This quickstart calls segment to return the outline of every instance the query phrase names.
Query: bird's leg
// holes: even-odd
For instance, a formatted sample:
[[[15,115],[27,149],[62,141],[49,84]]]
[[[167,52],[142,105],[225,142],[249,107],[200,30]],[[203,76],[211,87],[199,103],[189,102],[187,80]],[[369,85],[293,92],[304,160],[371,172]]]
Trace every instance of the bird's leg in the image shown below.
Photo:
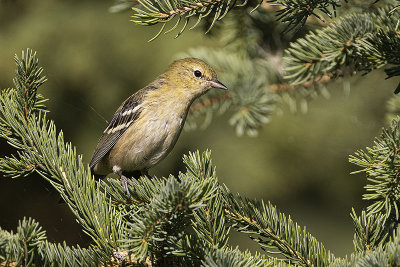
[[[113,171],[119,176],[121,180],[121,184],[123,188],[123,191],[128,195],[126,196],[130,197],[130,193],[128,189],[128,183],[134,185],[134,182],[129,179],[124,175],[123,174],[121,169],[119,168],[115,168]]]
[[[128,197],[130,197],[130,193],[128,189],[128,183],[134,185],[134,182],[132,181],[121,173],[120,177],[121,179],[121,184],[125,193],[126,193]]]

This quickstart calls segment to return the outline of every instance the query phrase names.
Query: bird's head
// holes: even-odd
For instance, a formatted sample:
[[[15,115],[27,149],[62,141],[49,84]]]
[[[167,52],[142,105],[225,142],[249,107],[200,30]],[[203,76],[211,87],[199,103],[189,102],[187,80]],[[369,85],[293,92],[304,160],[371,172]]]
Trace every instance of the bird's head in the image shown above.
[[[218,81],[216,72],[213,69],[213,68],[203,61],[199,59],[195,58],[185,58],[173,62],[169,67],[165,74],[168,76],[167,80],[173,81],[178,87],[196,97],[206,92],[212,88],[217,88],[226,90],[227,87]]]

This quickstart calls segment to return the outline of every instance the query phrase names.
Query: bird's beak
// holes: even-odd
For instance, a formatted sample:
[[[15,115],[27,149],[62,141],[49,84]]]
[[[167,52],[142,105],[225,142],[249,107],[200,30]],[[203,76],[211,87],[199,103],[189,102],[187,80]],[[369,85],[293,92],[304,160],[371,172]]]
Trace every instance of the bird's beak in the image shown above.
[[[214,87],[212,88],[217,88],[225,90],[229,89],[223,84],[217,80],[215,81],[209,81],[210,86]]]

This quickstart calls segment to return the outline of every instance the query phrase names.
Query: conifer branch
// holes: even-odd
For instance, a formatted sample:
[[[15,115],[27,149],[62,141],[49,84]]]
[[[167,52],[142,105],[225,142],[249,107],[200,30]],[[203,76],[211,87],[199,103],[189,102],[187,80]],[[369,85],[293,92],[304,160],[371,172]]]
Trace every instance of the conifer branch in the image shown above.
[[[349,257],[344,259],[338,259],[334,262],[333,266],[343,267],[356,266],[398,266],[400,261],[400,239],[399,230],[398,228],[387,243],[381,244],[373,250],[369,251],[365,251],[354,253]]]
[[[17,153],[0,159],[0,170],[12,177],[27,175],[34,171],[38,172],[57,189],[85,231],[93,240],[92,246],[87,249],[48,242],[44,232],[33,220],[22,220],[16,234],[0,230],[0,264],[73,265],[141,265],[173,265],[238,266],[262,266],[266,265],[283,266],[290,264],[305,266],[348,266],[352,264],[369,264],[373,262],[395,264],[400,245],[398,234],[389,239],[398,227],[400,140],[400,118],[395,120],[390,129],[384,129],[380,138],[375,141],[375,146],[356,153],[350,161],[362,167],[369,181],[364,199],[371,201],[371,205],[359,216],[353,211],[352,217],[356,228],[354,243],[357,252],[347,259],[336,258],[316,239],[269,203],[254,201],[231,194],[227,188],[219,184],[210,151],[191,153],[183,159],[187,169],[177,177],[160,178],[143,176],[138,179],[134,187],[129,188],[132,197],[126,196],[119,182],[112,179],[96,181],[71,144],[65,142],[62,132],[57,130],[53,121],[47,120],[45,107],[38,106],[37,81],[43,80],[41,75],[34,75],[32,80],[15,89],[2,90],[0,94],[0,136],[17,149]],[[247,93],[256,98],[269,97],[268,81],[264,76],[258,82],[247,74],[236,78],[228,77],[235,89],[229,104],[243,108],[250,104],[255,111],[260,100],[246,99]],[[267,252],[282,254],[287,260],[267,259],[263,256],[243,253],[228,246],[229,233],[233,230],[246,233]],[[261,63],[252,61],[249,57],[241,55],[239,59],[232,57],[225,61],[219,58],[221,68],[234,70],[229,75],[240,73],[239,65],[231,64],[235,60],[242,63],[241,67],[257,76]],[[38,68],[35,54],[28,50],[17,63],[22,70],[25,62],[36,62],[22,72],[17,72],[17,80],[25,81],[26,73],[34,73],[31,68]],[[255,91],[245,91],[240,88],[251,84]],[[260,107],[258,114],[264,114]],[[246,127],[252,123],[248,120]],[[213,103],[209,106],[221,104]]]
[[[287,31],[302,27],[310,16],[313,16],[317,18],[322,21],[324,21],[322,17],[317,13],[317,11],[321,12],[331,18],[336,16],[336,10],[340,5],[340,0],[279,0],[268,0],[267,2],[273,5],[279,5],[283,8],[277,11],[278,20],[287,23]]]
[[[363,71],[368,72],[374,69],[382,67],[389,63],[398,65],[400,61],[397,53],[400,41],[400,38],[397,32],[397,24],[400,17],[400,12],[396,9],[386,8],[374,13],[371,12],[360,15],[352,14],[345,16],[323,29],[313,32],[291,44],[290,48],[286,50],[285,62],[287,63],[285,78],[292,84],[300,84],[312,80],[317,80],[326,75],[334,77],[344,75],[358,71]],[[397,75],[396,66],[387,70],[388,78]]]
[[[36,57],[36,53],[31,50],[27,50],[25,55],[23,51],[21,61],[16,55],[15,60],[17,65],[16,76],[14,80],[14,84],[18,94],[19,103],[25,114],[25,118],[28,118],[33,110],[44,110],[45,106],[42,104],[46,101],[41,95],[37,95],[37,89],[47,81],[46,76],[42,76],[43,69],[38,66],[38,61]]]
[[[225,212],[237,225],[233,226],[237,231],[249,234],[251,238],[259,244],[266,251],[272,253],[277,253],[269,249],[278,249],[280,253],[292,262],[304,266],[325,266],[335,259],[330,252],[325,250],[324,246],[320,243],[312,236],[290,219],[283,214],[278,212],[276,208],[269,203],[266,205],[262,202],[253,201],[239,196],[233,196],[225,186],[224,193],[226,204]]]
[[[176,36],[177,37],[185,30],[189,22],[192,17],[197,17],[197,21],[195,23],[190,29],[195,28],[200,22],[204,18],[208,16],[212,16],[212,21],[206,32],[208,32],[213,26],[215,22],[222,19],[236,4],[236,0],[196,0],[192,1],[168,0],[156,1],[142,0],[138,0],[141,6],[131,8],[135,12],[132,16],[132,22],[142,25],[154,25],[159,23],[163,24],[160,31],[153,39],[162,33],[167,23],[177,17],[177,19],[173,27],[164,33],[168,33],[176,29],[180,25],[182,18],[184,22]],[[248,2],[246,0],[243,2],[238,5],[244,5]]]
[[[265,258],[258,255],[253,256],[248,252],[243,253],[239,251],[239,249],[230,250],[226,249],[217,249],[208,255],[203,262],[202,261],[203,266],[210,267],[216,267],[220,266],[231,267],[241,266],[246,267],[277,266],[285,266],[279,264],[278,261],[267,261]]]
[[[203,202],[211,197],[215,192],[216,188],[215,180],[209,178],[200,183],[194,183],[185,177],[181,177],[181,184],[174,177],[170,177],[164,184],[164,188],[161,188],[159,195],[154,195],[145,212],[131,215],[131,223],[128,223],[128,231],[124,240],[124,246],[133,252],[139,258],[143,258],[147,256],[149,250],[154,254],[162,243],[168,242],[168,231],[177,231],[176,227],[182,228],[185,223],[186,218],[191,215],[193,211],[203,206]],[[169,251],[165,251],[167,254]]]
[[[399,178],[400,162],[400,121],[397,117],[392,123],[391,127],[388,129],[383,129],[380,137],[375,140],[373,148],[367,147],[366,151],[360,150],[350,157],[349,161],[361,167],[363,169],[353,173],[365,172],[369,183],[365,187],[368,192],[363,195],[363,199],[372,202],[367,208],[367,211],[373,213],[379,213],[386,214],[386,218],[393,217],[396,221],[399,220],[399,213],[398,208],[400,197],[398,194],[400,186]]]
[[[213,198],[206,201],[203,207],[194,211],[192,222],[193,229],[196,233],[198,238],[207,244],[210,249],[216,249],[225,248],[229,238],[230,226],[227,226],[225,219],[223,208],[223,201],[220,190],[218,185],[218,188]],[[184,156],[183,161],[187,167],[187,176],[203,180],[211,177],[217,179],[215,167],[212,164],[211,151],[207,151],[201,155],[198,151],[195,153],[191,153],[187,156]]]
[[[353,241],[355,249],[359,252],[366,251],[372,251],[386,242],[389,236],[389,232],[386,226],[387,226],[387,219],[385,215],[380,213],[367,213],[364,211],[362,211],[361,216],[358,217],[353,209],[351,216],[353,220],[355,227],[356,232],[354,236],[354,241]]]
[[[199,264],[212,251],[222,248],[231,251],[226,245],[230,227],[220,218],[223,214],[219,186],[211,161],[210,152],[190,154],[185,160],[188,168],[187,174],[180,174],[178,179],[172,176],[167,179],[141,177],[134,188],[130,188],[133,198],[128,200],[120,185],[111,180],[107,182],[94,180],[88,167],[84,165],[71,144],[65,143],[62,132],[58,133],[53,122],[47,120],[45,111],[35,109],[34,99],[27,114],[24,105],[20,106],[20,98],[24,97],[26,91],[39,89],[32,87],[5,90],[0,93],[0,135],[20,151],[16,155],[0,159],[0,170],[14,177],[37,171],[57,189],[88,235],[93,239],[93,250],[78,249],[45,243],[45,251],[41,252],[39,245],[22,253],[24,263],[29,264],[41,253],[45,255],[38,260],[56,264],[60,259],[68,260],[71,265],[82,263],[81,257],[88,257],[89,265],[100,261],[106,264],[134,264],[148,263],[162,265],[169,263],[178,263]],[[6,261],[20,262],[20,259],[13,256],[21,253],[14,254],[5,248]],[[22,61],[37,61],[35,56],[29,49]],[[0,245],[14,238],[5,232],[0,238]],[[189,234],[188,229],[197,229],[196,235]],[[25,240],[36,235],[23,235]],[[80,254],[77,258],[69,258],[73,254]],[[250,255],[246,255],[246,260],[253,261]],[[17,90],[23,90],[23,94],[18,94]],[[21,247],[28,247],[25,242]],[[42,79],[39,75],[34,79]],[[212,242],[202,241],[203,238]]]
[[[122,229],[120,216],[116,210],[108,204],[107,195],[96,188],[96,184],[87,167],[83,165],[81,157],[77,157],[76,152],[71,144],[65,143],[62,132],[58,134],[53,122],[47,120],[45,112],[36,105],[38,98],[36,92],[43,79],[40,75],[34,75],[31,81],[21,86],[16,82],[17,88],[5,90],[0,93],[0,116],[1,122],[0,135],[20,151],[17,156],[7,157],[0,159],[0,170],[14,176],[23,175],[34,170],[43,176],[58,190],[85,230],[93,239],[103,251],[109,251],[113,248],[118,247],[118,241]],[[15,81],[25,81],[25,73],[39,73],[34,71],[37,67],[37,59],[35,54],[28,49],[21,60],[17,60],[18,68],[26,71],[18,72]],[[31,101],[26,105],[28,109],[28,114],[23,103],[27,99]],[[33,62],[36,64],[26,64],[26,62]],[[27,98],[25,92],[30,92]]]
[[[369,201],[369,205],[363,213],[358,218],[354,211],[351,215],[355,225],[356,233],[354,239],[354,244],[357,251],[372,251],[383,247],[389,238],[399,226],[399,214],[398,209],[400,198],[399,193],[399,166],[400,158],[399,154],[400,136],[400,118],[398,117],[392,121],[392,126],[388,129],[383,129],[380,137],[375,140],[373,148],[367,147],[366,151],[360,150],[350,157],[349,161],[363,168],[357,172],[366,172],[368,183],[365,187],[368,193],[363,195],[363,199]]]
[[[0,266],[46,266],[50,265],[65,266],[89,266],[100,265],[103,258],[100,253],[91,248],[85,249],[78,247],[70,247],[65,244],[55,244],[47,241],[46,234],[34,219],[24,219],[19,222],[17,230],[15,233],[5,231],[0,228]]]

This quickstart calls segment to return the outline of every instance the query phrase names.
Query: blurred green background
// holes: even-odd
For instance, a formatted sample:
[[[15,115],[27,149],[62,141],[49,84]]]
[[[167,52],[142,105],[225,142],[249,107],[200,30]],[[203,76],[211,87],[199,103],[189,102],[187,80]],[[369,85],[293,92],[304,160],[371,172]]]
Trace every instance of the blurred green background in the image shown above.
[[[358,168],[348,163],[348,156],[358,149],[370,146],[384,125],[385,103],[392,96],[398,80],[384,80],[384,72],[376,71],[366,76],[357,76],[350,79],[351,91],[344,90],[342,80],[329,84],[331,95],[329,99],[320,97],[310,102],[308,114],[292,114],[284,106],[282,114],[272,116],[271,122],[264,127],[256,138],[237,137],[224,116],[216,118],[207,129],[191,132],[184,131],[174,149],[164,161],[149,172],[158,176],[167,176],[184,170],[181,157],[189,151],[211,149],[220,181],[226,184],[232,191],[248,197],[269,200],[304,227],[336,255],[343,256],[352,252],[353,226],[349,214],[353,206],[358,212],[367,205],[360,200],[366,180],[362,175],[349,175]],[[0,88],[12,87],[15,68],[13,57],[29,47],[37,51],[40,63],[48,80],[40,92],[51,100],[47,104],[51,111],[50,116],[83,156],[85,161],[89,161],[100,134],[107,124],[96,112],[109,120],[120,103],[133,92],[145,85],[166,69],[176,53],[185,51],[190,47],[205,45],[213,46],[215,42],[200,31],[187,31],[177,39],[173,39],[173,35],[164,35],[152,42],[146,42],[158,32],[158,27],[143,27],[129,22],[129,12],[114,14],[107,12],[113,1],[0,0]],[[10,230],[15,230],[18,220],[28,215],[38,220],[52,241],[67,241],[68,245],[76,244],[87,245],[90,241],[82,231],[65,204],[58,204],[59,196],[49,184],[38,176],[15,179],[0,178],[0,227]],[[258,247],[252,241],[240,235],[234,235],[230,242],[244,249]],[[7,144],[0,142],[1,155],[13,152]]]

